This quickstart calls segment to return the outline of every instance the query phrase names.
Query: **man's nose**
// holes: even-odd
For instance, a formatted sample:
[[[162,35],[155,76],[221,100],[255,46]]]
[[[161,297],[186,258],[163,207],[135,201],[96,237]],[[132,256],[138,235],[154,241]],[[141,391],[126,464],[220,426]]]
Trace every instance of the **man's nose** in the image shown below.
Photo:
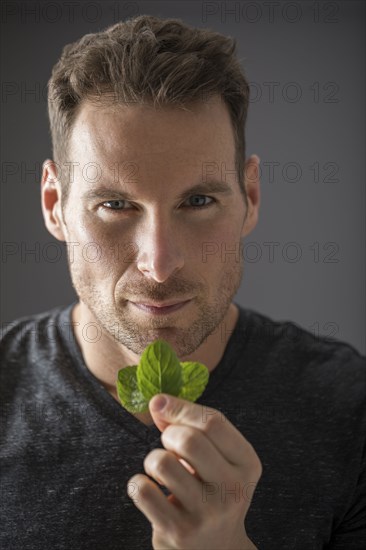
[[[183,267],[184,263],[184,258],[182,244],[183,234],[178,234],[179,230],[174,220],[168,220],[167,216],[162,217],[156,213],[145,226],[143,231],[139,236],[137,250],[137,267],[144,275],[153,279],[157,282],[162,283]]]

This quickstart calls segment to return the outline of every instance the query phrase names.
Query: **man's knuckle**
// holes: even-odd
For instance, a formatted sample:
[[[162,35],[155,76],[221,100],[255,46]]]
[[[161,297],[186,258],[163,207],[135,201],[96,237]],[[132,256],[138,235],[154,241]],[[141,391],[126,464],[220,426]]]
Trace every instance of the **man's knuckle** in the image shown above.
[[[161,451],[160,449],[153,449],[145,458],[143,463],[145,470],[150,470],[155,468],[157,463],[160,459]]]
[[[154,463],[153,467],[156,474],[162,477],[165,475],[167,471],[171,468],[172,462],[172,458],[169,454],[165,453],[159,453],[159,454],[154,461]]]
[[[222,414],[215,410],[216,414],[208,415],[207,421],[204,425],[204,431],[208,433],[215,432],[220,424],[222,427]]]
[[[183,454],[187,455],[191,455],[193,451],[197,450],[198,442],[197,437],[195,433],[190,431],[189,431],[182,435],[182,436],[179,441],[179,449]]]
[[[258,479],[262,476],[263,472],[263,466],[259,458],[257,456],[257,460],[255,461],[254,470],[256,475]]]
[[[152,457],[153,451],[152,451],[146,455],[143,462],[143,466],[145,470],[149,469],[150,466],[152,461]]]

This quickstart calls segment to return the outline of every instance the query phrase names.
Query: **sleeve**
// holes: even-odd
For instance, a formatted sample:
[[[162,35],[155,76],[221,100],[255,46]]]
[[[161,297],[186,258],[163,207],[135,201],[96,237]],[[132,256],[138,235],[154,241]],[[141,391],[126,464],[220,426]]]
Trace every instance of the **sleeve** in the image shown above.
[[[366,546],[366,464],[365,447],[363,457],[361,473],[358,479],[357,485],[353,494],[350,505],[340,524],[336,527],[332,533],[331,540],[324,550],[365,550]]]

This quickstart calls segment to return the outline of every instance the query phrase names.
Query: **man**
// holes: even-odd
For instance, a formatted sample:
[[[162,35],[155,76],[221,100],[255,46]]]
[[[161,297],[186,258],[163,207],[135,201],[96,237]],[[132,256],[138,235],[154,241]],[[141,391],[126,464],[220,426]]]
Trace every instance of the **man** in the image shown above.
[[[315,337],[291,323],[280,323],[232,303],[244,273],[240,244],[257,223],[260,198],[257,155],[245,160],[244,128],[248,104],[248,85],[236,58],[233,41],[214,32],[188,28],[179,21],[140,16],[66,46],[49,82],[49,108],[54,158],[44,163],[41,187],[42,209],[47,230],[57,239],[66,242],[71,277],[79,302],[15,321],[2,335],[2,362],[5,429],[2,436],[3,548],[202,549],[362,549],[366,535],[365,464],[365,361],[351,345]],[[210,369],[209,383],[196,404],[161,393],[149,402],[149,413],[130,414],[120,404],[115,390],[118,370],[137,364],[146,345],[160,338],[172,345],[181,361],[200,361]]]

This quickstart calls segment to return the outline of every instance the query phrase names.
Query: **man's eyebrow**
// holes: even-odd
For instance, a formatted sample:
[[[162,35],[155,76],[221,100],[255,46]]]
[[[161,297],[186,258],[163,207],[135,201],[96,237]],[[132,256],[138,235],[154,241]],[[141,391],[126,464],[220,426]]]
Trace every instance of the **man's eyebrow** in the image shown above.
[[[205,194],[207,193],[214,194],[233,195],[233,190],[230,185],[225,182],[213,180],[209,180],[211,181],[203,182],[199,183],[182,192],[177,198],[179,199],[183,199],[193,194]]]
[[[205,182],[199,183],[183,191],[176,199],[183,199],[193,194],[204,194],[209,193],[214,194],[233,195],[233,189],[225,182],[213,180]],[[115,199],[138,200],[138,198],[125,191],[124,189],[118,190],[114,188],[110,188],[103,186],[103,187],[87,190],[82,196],[82,198],[88,200],[106,198],[111,199]]]
[[[128,200],[134,200],[133,196],[128,193],[121,188],[120,191],[116,189],[103,186],[103,187],[87,190],[82,196],[82,198],[87,200],[100,199],[108,197],[108,199],[121,199],[121,197]]]

